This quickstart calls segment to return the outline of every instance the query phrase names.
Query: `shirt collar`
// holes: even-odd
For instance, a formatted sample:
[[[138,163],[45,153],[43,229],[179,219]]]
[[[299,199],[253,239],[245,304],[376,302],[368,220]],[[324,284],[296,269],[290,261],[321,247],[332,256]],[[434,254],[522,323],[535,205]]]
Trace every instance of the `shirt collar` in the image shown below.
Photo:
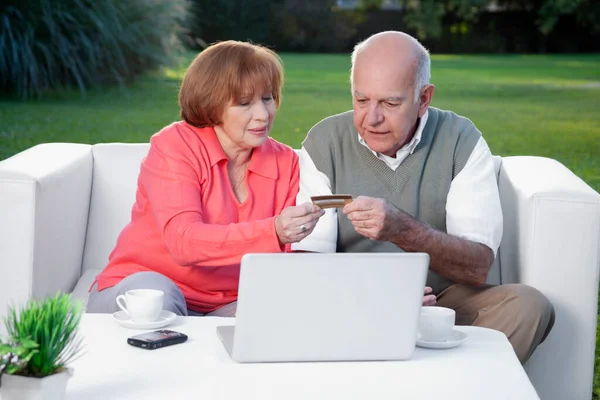
[[[395,157],[399,157],[403,153],[407,153],[412,154],[421,140],[424,127],[425,127],[428,117],[428,110],[420,119],[415,133],[411,141],[398,150]],[[360,135],[358,134],[359,143],[367,147],[376,157],[380,158],[386,156],[374,151],[368,147],[368,145]]]
[[[189,125],[195,130],[198,137],[204,146],[206,150],[206,154],[210,165],[212,167],[220,161],[227,158],[222,147],[219,142],[213,127],[207,127],[199,128]]]
[[[248,166],[248,170],[267,178],[273,179],[277,179],[278,175],[276,158],[276,154],[273,148],[272,139],[268,138],[262,145],[254,149]],[[191,127],[196,130],[198,136],[206,148],[208,160],[212,167],[223,159],[227,160],[227,157],[218,139],[215,131],[213,127],[196,128]]]
[[[276,154],[271,138],[268,138],[261,146],[254,148],[248,168],[248,170],[267,178],[274,179],[274,180],[278,178],[278,172]]]

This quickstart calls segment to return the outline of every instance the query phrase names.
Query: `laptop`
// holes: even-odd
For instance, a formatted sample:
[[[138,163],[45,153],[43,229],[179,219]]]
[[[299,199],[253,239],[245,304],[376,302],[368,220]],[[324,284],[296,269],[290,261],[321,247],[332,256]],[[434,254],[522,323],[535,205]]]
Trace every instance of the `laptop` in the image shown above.
[[[242,256],[235,326],[218,326],[217,333],[233,360],[239,362],[365,361],[384,360],[406,360],[411,358],[415,347],[418,323],[430,257],[425,253],[270,253],[266,254],[247,254]]]

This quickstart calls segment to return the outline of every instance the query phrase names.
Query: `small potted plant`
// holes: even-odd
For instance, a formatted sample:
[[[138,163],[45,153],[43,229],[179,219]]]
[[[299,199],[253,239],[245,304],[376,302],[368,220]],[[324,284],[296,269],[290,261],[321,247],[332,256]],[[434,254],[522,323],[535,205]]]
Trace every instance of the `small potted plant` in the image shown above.
[[[55,296],[42,300],[30,300],[17,312],[16,307],[11,307],[7,316],[4,320],[8,335],[7,339],[0,339],[0,392],[2,400],[31,400],[36,399],[59,400],[64,399],[67,381],[72,372],[67,368],[68,363],[80,354],[82,349],[82,342],[77,330],[82,314],[81,304],[71,299],[69,294],[59,293]]]

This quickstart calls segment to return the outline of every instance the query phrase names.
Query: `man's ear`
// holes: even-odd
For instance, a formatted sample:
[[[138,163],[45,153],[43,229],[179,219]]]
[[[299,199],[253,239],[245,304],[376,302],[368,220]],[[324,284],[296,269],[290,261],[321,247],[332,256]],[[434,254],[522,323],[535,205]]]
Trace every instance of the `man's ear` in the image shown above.
[[[422,89],[419,98],[419,118],[423,116],[427,110],[432,100],[434,94],[435,88],[434,84],[426,84]]]

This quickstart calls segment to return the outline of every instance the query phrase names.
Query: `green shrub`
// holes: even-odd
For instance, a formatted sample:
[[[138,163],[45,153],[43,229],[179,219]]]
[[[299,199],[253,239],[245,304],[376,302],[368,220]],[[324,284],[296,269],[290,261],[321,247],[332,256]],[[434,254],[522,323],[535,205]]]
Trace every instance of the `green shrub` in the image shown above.
[[[5,368],[7,373],[35,377],[43,377],[59,372],[71,361],[80,354],[82,347],[81,338],[77,332],[83,309],[79,302],[72,302],[71,295],[58,293],[55,297],[48,298],[40,301],[32,299],[18,311],[15,307],[11,307],[5,321],[9,337],[7,341],[0,341],[0,364],[5,365],[0,370],[0,376]]]
[[[0,91],[12,93],[24,98],[41,94],[48,89],[77,86],[83,95],[90,86],[128,82],[139,74],[169,62],[170,53],[176,47],[174,31],[185,14],[185,0],[4,0],[0,5]]]
[[[257,43],[265,43],[268,39],[271,22],[271,0],[188,0],[189,4],[185,24],[188,47],[197,50],[217,41],[230,40],[251,41]]]
[[[337,52],[345,50],[348,46],[351,38],[355,33],[355,20],[349,16],[355,13],[336,12],[336,0],[281,0],[273,3],[273,24],[271,37],[269,43],[274,45],[278,51],[327,52]]]
[[[348,48],[356,27],[363,17],[363,9],[351,12],[337,9],[335,0],[189,0],[189,12],[185,22],[185,41],[188,47],[195,50],[201,49],[214,42],[229,39],[254,42],[264,44],[279,52],[287,51],[300,52],[339,52]]]

